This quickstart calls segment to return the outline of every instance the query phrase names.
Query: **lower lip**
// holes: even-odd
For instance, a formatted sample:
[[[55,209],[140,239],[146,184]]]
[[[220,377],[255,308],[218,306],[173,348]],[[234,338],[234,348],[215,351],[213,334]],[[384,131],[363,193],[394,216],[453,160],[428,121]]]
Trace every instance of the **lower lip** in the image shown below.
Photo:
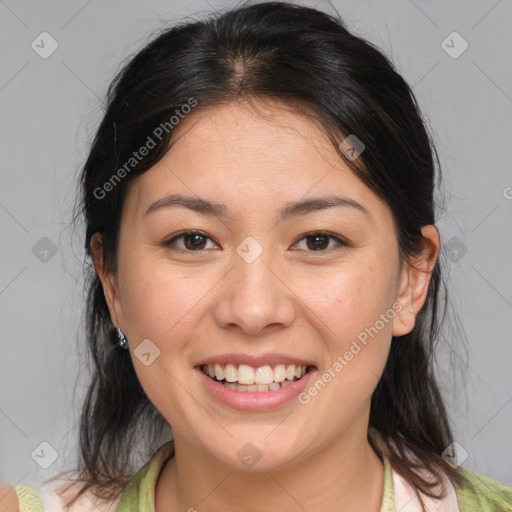
[[[195,369],[210,394],[220,402],[234,409],[242,411],[260,411],[274,409],[290,401],[303,391],[307,387],[309,382],[316,370],[316,368],[308,372],[300,379],[286,386],[272,391],[262,392],[258,391],[252,392],[248,392],[240,391],[228,388],[219,382],[212,379],[203,372],[200,367],[196,367]]]

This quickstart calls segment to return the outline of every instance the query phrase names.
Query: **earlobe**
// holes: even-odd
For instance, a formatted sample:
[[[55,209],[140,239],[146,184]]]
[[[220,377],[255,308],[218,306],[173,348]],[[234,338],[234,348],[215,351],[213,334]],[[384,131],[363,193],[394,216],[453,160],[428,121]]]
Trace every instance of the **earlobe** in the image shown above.
[[[421,254],[411,259],[408,263],[404,263],[401,276],[400,287],[397,298],[402,307],[393,320],[392,336],[402,336],[411,332],[415,326],[417,314],[423,306],[427,298],[431,276],[439,254],[440,246],[440,238],[437,229],[434,225],[426,225],[421,228],[423,239],[423,248]]]
[[[118,289],[115,275],[107,270],[104,259],[102,238],[100,233],[95,233],[91,239],[90,245],[96,272],[102,284],[103,290],[110,314],[113,325],[119,327],[124,327],[119,324],[122,319]]]

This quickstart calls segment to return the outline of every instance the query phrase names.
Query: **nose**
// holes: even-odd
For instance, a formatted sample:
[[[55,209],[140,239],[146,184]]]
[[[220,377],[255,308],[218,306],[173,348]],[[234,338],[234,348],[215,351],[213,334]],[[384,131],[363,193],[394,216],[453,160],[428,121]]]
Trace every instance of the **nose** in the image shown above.
[[[240,328],[246,334],[257,336],[264,335],[268,332],[291,325],[296,315],[295,301],[296,297],[289,285],[283,268],[277,264],[269,251],[264,251],[253,261],[247,260],[237,254],[233,256],[233,267],[224,278],[220,290],[219,296],[214,307],[214,317],[220,327],[232,329]]]

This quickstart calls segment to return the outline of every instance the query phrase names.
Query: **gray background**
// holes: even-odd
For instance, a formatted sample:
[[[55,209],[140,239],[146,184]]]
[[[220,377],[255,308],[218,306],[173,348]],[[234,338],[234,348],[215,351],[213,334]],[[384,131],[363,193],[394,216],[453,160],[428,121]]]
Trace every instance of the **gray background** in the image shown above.
[[[87,146],[101,117],[100,101],[122,60],[141,47],[155,30],[186,16],[200,16],[212,8],[235,5],[227,2],[207,3],[199,0],[167,1],[24,1],[0,0],[0,33],[2,53],[0,71],[1,142],[0,231],[1,235],[0,298],[1,353],[0,384],[0,476],[13,485],[20,482],[36,487],[75,457],[77,404],[83,394],[86,374],[82,371],[79,386],[75,385],[80,366],[78,344],[82,340],[80,320],[83,302],[81,266],[83,230],[73,233],[69,227],[77,171],[86,158]],[[463,336],[467,338],[469,365],[464,382],[457,378],[447,349],[440,350],[440,373],[458,443],[470,454],[462,465],[512,486],[512,274],[510,266],[512,250],[512,51],[512,4],[510,0],[450,1],[395,0],[386,2],[346,0],[332,0],[352,30],[375,43],[388,54],[411,85],[430,124],[442,160],[446,204],[438,222],[453,304],[451,320],[460,322],[459,330],[446,330],[445,337],[464,358]],[[30,45],[46,30],[60,45],[52,55],[43,60]],[[455,59],[443,49],[442,42],[456,30],[470,46]],[[451,36],[446,43],[452,53],[461,51],[461,41]],[[48,442],[59,457],[47,470],[37,465],[51,462],[51,448],[41,442]],[[327,1],[301,3],[333,12]]]

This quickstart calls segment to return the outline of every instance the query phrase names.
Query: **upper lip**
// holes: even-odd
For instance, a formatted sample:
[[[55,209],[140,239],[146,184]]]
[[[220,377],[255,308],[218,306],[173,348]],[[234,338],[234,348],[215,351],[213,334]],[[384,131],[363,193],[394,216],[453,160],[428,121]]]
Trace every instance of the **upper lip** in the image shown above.
[[[197,366],[212,364],[243,364],[255,367],[260,367],[268,365],[273,366],[281,364],[287,365],[306,366],[315,366],[311,361],[307,361],[296,357],[293,357],[282,354],[270,354],[258,356],[254,356],[246,354],[236,353],[230,353],[226,354],[221,354],[203,359]]]

